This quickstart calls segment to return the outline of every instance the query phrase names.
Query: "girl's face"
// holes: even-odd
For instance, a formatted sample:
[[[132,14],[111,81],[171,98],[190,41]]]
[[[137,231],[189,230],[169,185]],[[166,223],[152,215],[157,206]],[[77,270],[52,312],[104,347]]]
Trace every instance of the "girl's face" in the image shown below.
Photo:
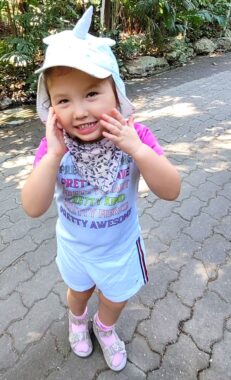
[[[112,80],[108,78],[104,79],[95,78],[85,73],[75,69],[63,69],[62,73],[55,70],[50,73],[47,79],[47,85],[52,106],[56,115],[58,122],[67,133],[71,136],[85,142],[91,142],[99,140],[102,138],[102,128],[100,124],[100,118],[102,113],[108,113],[117,106],[117,102],[113,85]]]

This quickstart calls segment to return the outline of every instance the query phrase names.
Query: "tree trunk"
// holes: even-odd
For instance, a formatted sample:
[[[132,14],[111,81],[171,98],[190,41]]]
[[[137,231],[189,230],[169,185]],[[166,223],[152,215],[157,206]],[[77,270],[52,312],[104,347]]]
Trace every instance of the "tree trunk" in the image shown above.
[[[102,29],[111,30],[111,0],[102,0],[102,4],[100,12],[100,21]]]

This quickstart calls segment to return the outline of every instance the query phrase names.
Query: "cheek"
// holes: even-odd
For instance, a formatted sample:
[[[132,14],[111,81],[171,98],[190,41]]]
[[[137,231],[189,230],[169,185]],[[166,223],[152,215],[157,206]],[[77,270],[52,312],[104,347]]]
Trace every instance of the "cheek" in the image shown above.
[[[118,105],[116,100],[114,96],[110,96],[112,97],[108,97],[103,100],[105,101],[102,101],[101,106],[101,111],[106,113],[110,111],[114,108],[118,108]]]
[[[67,112],[64,112],[64,110],[61,110],[54,107],[54,111],[56,115],[58,121],[60,122],[64,122],[69,119],[68,114]]]

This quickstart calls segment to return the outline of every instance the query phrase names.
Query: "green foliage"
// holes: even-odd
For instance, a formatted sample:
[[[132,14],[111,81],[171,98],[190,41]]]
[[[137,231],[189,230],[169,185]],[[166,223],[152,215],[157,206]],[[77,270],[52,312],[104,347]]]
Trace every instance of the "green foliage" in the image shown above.
[[[142,34],[138,34],[140,35],[134,34],[136,35],[129,35],[120,40],[117,47],[116,52],[119,57],[126,60],[127,59],[131,59],[143,54],[146,54],[147,50],[148,45],[149,47],[148,39]]]
[[[136,0],[123,0],[119,2],[121,4],[122,22],[124,28],[128,30],[134,29],[138,32],[142,31],[151,36],[155,44],[160,45],[167,38],[171,36],[176,36],[179,32],[193,39],[199,37],[202,30],[203,36],[206,32],[211,33],[211,29],[214,29],[216,33],[225,29],[230,21],[230,13],[231,5],[230,1],[224,0]]]
[[[11,30],[11,33],[5,33],[0,44],[0,80],[2,81],[4,77],[20,78],[24,83],[25,91],[32,92],[35,87],[35,79],[34,71],[41,62],[44,48],[42,40],[48,34],[73,27],[83,11],[81,4],[74,0],[69,0],[64,4],[62,0],[57,0],[54,2],[51,0],[42,0],[44,1],[34,0],[24,1],[19,8],[20,2],[0,0],[1,17],[1,21],[3,32]]]
[[[124,60],[133,58],[142,54],[148,54],[156,49],[161,49],[169,39],[181,33],[185,40],[194,41],[200,37],[205,36],[209,37],[222,36],[230,26],[231,4],[230,0],[107,0],[111,5],[111,30],[107,30],[106,34],[116,40],[117,44],[115,51],[120,63]],[[27,93],[34,92],[36,79],[33,73],[42,61],[44,48],[42,39],[49,34],[65,29],[71,29],[84,11],[86,4],[83,0],[29,0],[0,0],[0,32],[2,36],[0,43],[0,79],[3,83],[5,78],[19,78],[24,84],[24,88]],[[95,9],[93,24],[91,29],[93,33],[105,34],[105,30],[100,30],[100,17],[101,0],[89,0],[87,5],[93,4]]]

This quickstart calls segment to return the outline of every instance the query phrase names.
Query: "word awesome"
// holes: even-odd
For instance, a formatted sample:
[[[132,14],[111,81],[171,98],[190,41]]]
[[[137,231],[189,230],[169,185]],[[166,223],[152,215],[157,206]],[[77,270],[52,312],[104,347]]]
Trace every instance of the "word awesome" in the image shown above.
[[[74,217],[69,213],[61,206],[60,209],[61,214],[68,220],[77,225],[83,227],[93,229],[97,229],[108,228],[116,225],[121,223],[126,219],[128,218],[131,213],[131,209],[130,209],[125,213],[119,217],[112,219],[104,221],[90,221],[86,219],[85,220],[83,219]]]

